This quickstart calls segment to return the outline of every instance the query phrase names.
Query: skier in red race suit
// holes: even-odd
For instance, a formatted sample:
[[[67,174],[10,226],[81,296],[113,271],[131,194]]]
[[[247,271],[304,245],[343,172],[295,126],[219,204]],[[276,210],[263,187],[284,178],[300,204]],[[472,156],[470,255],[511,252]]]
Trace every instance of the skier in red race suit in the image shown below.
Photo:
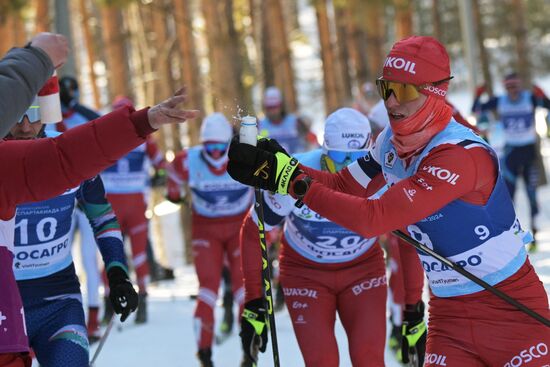
[[[240,267],[239,232],[243,219],[252,203],[253,193],[250,188],[235,181],[227,173],[227,152],[233,132],[230,123],[222,113],[213,113],[205,118],[201,126],[200,135],[201,144],[179,152],[174,160],[167,168],[168,178],[168,199],[174,202],[182,202],[181,185],[187,184],[191,190],[192,213],[192,244],[195,268],[199,282],[199,289],[194,318],[194,323],[198,347],[197,357],[203,367],[212,367],[212,347],[214,336],[214,313],[222,272],[224,257],[226,257],[231,276],[231,283],[234,299],[242,310],[244,295],[242,283],[242,273]]]
[[[451,75],[448,55],[444,47],[433,37],[413,36],[395,43],[385,62],[382,75],[377,81],[378,90],[386,105],[391,124],[379,135],[375,148],[366,156],[334,175],[301,165],[272,143],[253,146],[236,142],[230,147],[228,172],[241,182],[298,198],[319,214],[367,238],[405,227],[411,236],[546,318],[550,316],[547,294],[528,258],[524,245],[533,237],[521,228],[505,183],[500,174],[496,154],[486,142],[470,130],[452,119],[452,110],[444,101]],[[540,366],[550,363],[550,334],[547,327],[426,254],[418,253],[430,285],[429,326],[424,366]],[[406,333],[404,343],[415,343],[417,331],[422,327],[423,305],[412,308],[408,304],[404,316]],[[365,191],[371,181],[381,173],[391,187],[377,200],[367,200]],[[255,171],[267,163],[269,175],[255,176]],[[416,317],[409,317],[408,311],[416,313]],[[413,260],[404,260],[404,267]]]
[[[0,169],[10,174],[1,180],[0,191],[0,282],[2,289],[0,304],[2,327],[0,331],[0,366],[20,367],[30,365],[22,304],[12,270],[14,223],[16,205],[23,202],[43,200],[61,193],[98,173],[128,152],[145,141],[145,137],[164,124],[180,122],[197,116],[198,111],[181,111],[175,107],[186,100],[183,89],[167,100],[149,109],[134,111],[128,108],[121,109],[68,132],[58,137],[27,141],[5,141],[0,144]],[[26,49],[13,49],[0,63],[0,83],[4,94],[9,92],[14,100],[6,98],[12,105],[0,104],[0,116],[8,121],[17,121],[30,104],[32,96],[52,73],[54,65],[58,66],[66,59],[67,43],[62,36],[42,34],[34,38]],[[126,311],[122,304],[117,313]]]
[[[280,279],[296,337],[306,366],[319,367],[335,367],[339,365],[339,356],[334,329],[337,313],[346,331],[351,359],[353,366],[384,366],[384,354],[386,335],[386,296],[387,292],[384,257],[376,238],[364,238],[320,216],[305,205],[299,208],[294,205],[295,200],[290,197],[263,191],[264,223],[266,230],[284,221],[282,244],[280,255]],[[298,159],[312,167],[329,172],[337,172],[366,154],[371,141],[371,129],[368,119],[359,112],[350,108],[341,108],[328,116],[325,127],[323,148],[296,155]],[[241,339],[250,359],[256,360],[255,352],[258,322],[265,324],[259,338],[267,339],[267,329],[263,316],[251,317],[251,315],[262,315],[264,307],[261,273],[262,264],[258,230],[255,213],[252,209],[244,224],[241,233],[241,247],[245,285],[245,312],[243,313]],[[412,304],[420,299],[423,281],[421,269],[419,264],[416,279],[418,287]],[[378,178],[379,185],[370,185],[367,195],[374,194],[384,183],[382,178]],[[264,342],[260,350],[266,350]]]

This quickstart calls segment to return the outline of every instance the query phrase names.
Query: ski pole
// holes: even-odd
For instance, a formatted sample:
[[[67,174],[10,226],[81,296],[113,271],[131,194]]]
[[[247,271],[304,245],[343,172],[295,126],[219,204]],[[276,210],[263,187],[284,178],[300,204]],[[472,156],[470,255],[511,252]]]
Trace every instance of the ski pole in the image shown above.
[[[255,208],[258,219],[258,226],[261,250],[262,262],[262,276],[265,299],[265,304],[272,343],[273,357],[275,367],[280,367],[279,358],[278,345],[276,331],[275,319],[273,307],[273,302],[271,282],[270,276],[271,268],[268,258],[265,236],[264,218],[263,213],[262,195],[260,189],[256,188],[255,191]]]
[[[107,339],[114,324],[116,314],[113,314],[106,329],[101,338],[99,341],[98,346],[92,358],[90,363],[90,367],[94,367],[94,364],[100,353]]]
[[[495,295],[518,309],[532,317],[546,326],[550,328],[550,320],[537,313],[513,298],[479,278],[452,261],[434,251],[400,230],[394,230],[392,233],[421,251],[433,257],[453,270],[457,272]]]
[[[261,190],[255,187],[255,203],[254,205],[258,220],[258,226],[262,260],[262,281],[265,301],[266,317],[270,331],[273,355],[274,367],[280,367],[279,355],[274,312],[270,272],[270,264],[268,260],[265,232],[263,209],[263,202]],[[241,121],[241,125],[239,133],[239,142],[256,146],[258,133],[257,128],[256,117],[252,116],[244,116]]]

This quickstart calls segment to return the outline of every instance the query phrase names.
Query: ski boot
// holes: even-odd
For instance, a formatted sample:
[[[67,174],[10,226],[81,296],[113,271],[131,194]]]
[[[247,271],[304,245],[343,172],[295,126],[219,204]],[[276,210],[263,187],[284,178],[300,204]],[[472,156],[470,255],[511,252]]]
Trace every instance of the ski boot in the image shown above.
[[[212,359],[212,353],[211,348],[203,348],[205,349],[200,349],[197,353],[197,358],[199,359],[200,363],[200,367],[212,367],[214,366],[211,357]]]
[[[104,296],[104,314],[102,319],[101,322],[102,325],[108,325],[111,319],[114,314],[114,310],[111,303],[109,296]]]
[[[175,278],[174,271],[172,268],[161,266],[163,265],[158,265],[158,276],[159,280],[174,280]]]
[[[135,323],[138,324],[143,324],[147,322],[147,294],[145,293],[139,293],[138,296],[138,307],[136,312]]]
[[[100,332],[98,319],[99,319],[98,312],[99,314],[99,307],[89,307],[88,315],[87,330],[89,344],[91,345],[99,340],[101,336]]]

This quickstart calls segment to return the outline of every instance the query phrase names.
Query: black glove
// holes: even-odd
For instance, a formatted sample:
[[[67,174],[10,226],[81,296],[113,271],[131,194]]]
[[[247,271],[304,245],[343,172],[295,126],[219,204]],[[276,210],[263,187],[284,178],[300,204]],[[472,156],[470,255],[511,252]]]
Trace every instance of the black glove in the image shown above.
[[[237,181],[247,185],[264,189],[284,195],[288,194],[288,189],[293,179],[302,171],[298,169],[298,161],[287,154],[275,141],[267,142],[260,141],[259,146],[257,147],[239,142],[238,136],[235,136],[232,141],[228,153],[229,161],[227,169],[230,176]],[[266,147],[277,151],[275,153],[265,149]]]
[[[260,138],[257,142],[257,147],[263,150],[265,150],[274,154],[281,152],[288,156],[290,156],[290,154],[274,139],[264,138]]]
[[[116,314],[121,314],[121,323],[126,320],[130,313],[135,311],[138,305],[138,296],[125,270],[118,266],[114,266],[107,271],[107,276],[110,290],[109,297],[114,310]]]
[[[245,304],[241,320],[241,329],[240,336],[244,354],[256,364],[258,360],[258,352],[265,352],[268,340],[267,332],[266,315],[265,303],[263,299],[255,299]]]
[[[414,305],[406,305],[403,317],[402,336],[402,343],[401,347],[402,353],[402,363],[408,363],[412,362],[414,366],[422,367],[424,363],[427,329],[424,319],[424,303],[420,301]]]

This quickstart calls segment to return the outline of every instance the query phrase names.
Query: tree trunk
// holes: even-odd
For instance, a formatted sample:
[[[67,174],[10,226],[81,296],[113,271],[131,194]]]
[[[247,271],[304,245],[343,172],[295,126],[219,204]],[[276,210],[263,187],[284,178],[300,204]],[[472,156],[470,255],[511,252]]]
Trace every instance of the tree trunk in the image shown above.
[[[101,14],[102,34],[106,63],[106,71],[108,82],[109,98],[110,102],[114,97],[121,95],[127,96],[133,98],[129,84],[127,59],[125,49],[125,37],[124,32],[121,26],[122,22],[121,12],[116,6],[102,5],[100,9]]]
[[[55,23],[55,32],[62,34],[67,37],[69,45],[74,45],[73,40],[70,21],[69,16],[69,4],[68,0],[55,0],[55,15],[54,19]],[[70,47],[68,56],[67,60],[61,68],[57,71],[60,77],[61,76],[67,75],[75,77],[77,74],[76,70],[77,70],[75,62],[74,49]]]
[[[360,12],[365,6],[360,4],[360,0],[350,0],[347,7],[345,9],[345,16],[347,27],[347,36],[349,55],[352,66],[352,74],[359,87],[369,79],[367,61],[367,54],[366,49],[367,37],[362,25],[364,23],[361,19]]]
[[[294,74],[291,62],[291,56],[283,14],[283,10],[281,0],[265,0],[267,8],[266,12],[268,19],[263,18],[267,24],[267,31],[270,36],[268,46],[270,50],[271,62],[274,72],[274,84],[282,90],[286,108],[290,111],[294,111],[298,109],[297,100],[294,82]]]
[[[516,40],[516,45],[517,59],[516,65],[518,74],[520,75],[526,85],[531,85],[532,82],[531,77],[531,72],[529,54],[529,48],[527,36],[527,29],[525,19],[525,15],[522,0],[512,0],[514,23],[514,33]]]
[[[193,35],[192,16],[190,7],[188,2],[184,0],[173,0],[176,21],[177,43],[179,46],[181,57],[182,77],[183,85],[186,85],[189,98],[187,105],[194,109],[198,109],[204,114],[204,98],[202,86],[203,84],[201,77],[197,59],[195,41]],[[199,141],[200,118],[193,121],[188,121],[186,124],[190,145],[196,145]]]
[[[269,25],[272,20],[268,10],[268,2],[260,0],[260,4],[259,7],[261,15],[259,18],[261,26],[257,27],[260,31],[260,36],[258,39],[261,46],[261,62],[263,74],[264,89],[270,86],[274,86],[276,84],[275,75],[274,59],[271,44],[271,38],[276,36],[270,34],[270,29]]]
[[[479,50],[479,53],[483,78],[486,89],[489,96],[493,96],[493,83],[492,78],[489,67],[489,56],[487,51],[484,45],[484,29],[478,0],[472,0],[472,8],[474,17],[474,21],[476,32],[476,38]]]
[[[382,67],[386,54],[384,47],[385,39],[385,14],[384,3],[380,0],[370,0],[362,4],[364,6],[362,14],[364,14],[364,18],[362,20],[366,26],[367,40],[367,58],[369,74],[368,80],[373,80],[380,76]],[[366,18],[370,21],[364,21]]]
[[[11,34],[12,30],[11,23],[12,25],[11,16],[5,14],[0,16],[0,34],[2,34],[2,37],[0,37],[0,57],[3,57],[10,48],[13,47],[12,38]]]
[[[164,0],[158,0],[154,3],[146,5],[151,8],[152,20],[152,28],[153,32],[150,47],[155,50],[153,62],[154,68],[154,90],[155,100],[160,101],[166,99],[171,95],[170,84],[171,86],[171,75],[169,61],[170,43],[166,26],[168,14]],[[180,145],[179,140],[179,128],[175,137],[171,126],[163,126],[161,136],[163,140],[159,142],[161,150],[165,152],[169,149],[174,149],[174,141],[179,141],[175,144]]]
[[[210,66],[210,70],[212,97],[213,110],[224,113],[229,118],[238,115],[239,103],[245,100],[241,79],[240,57],[238,44],[239,40],[233,24],[232,9],[232,0],[203,0],[202,5],[205,21],[205,26],[208,45],[208,54]]]
[[[433,30],[432,35],[437,39],[441,41],[442,41],[441,14],[440,16],[439,7],[439,1],[437,0],[432,0],[431,8],[432,12],[432,18]]]
[[[137,105],[150,105],[154,102],[154,82],[152,68],[152,51],[147,41],[148,30],[143,19],[142,9],[143,5],[133,2],[123,11],[123,15],[128,26],[129,33],[131,69],[133,77],[133,83],[135,87],[135,100]],[[145,19],[150,20],[149,11]]]
[[[338,70],[340,71],[341,87],[341,99],[346,106],[352,103],[352,83],[350,70],[348,61],[350,57],[349,53],[347,40],[349,36],[347,32],[347,25],[348,21],[346,18],[346,9],[342,6],[334,6],[337,40]]]
[[[325,111],[327,115],[334,111],[341,106],[343,101],[340,100],[341,90],[341,81],[338,80],[338,71],[337,58],[333,51],[332,46],[330,27],[328,13],[326,4],[326,0],[315,0],[315,6],[321,49],[321,56],[323,65],[324,81],[325,103]]]
[[[410,0],[394,0],[395,10],[395,14],[396,40],[400,40],[414,34],[413,33],[413,25],[412,16],[413,12],[412,8],[412,4]]]
[[[44,32],[49,32],[50,30],[52,20],[50,14],[50,0],[34,0],[34,4],[36,12],[35,21],[35,33]]]
[[[90,27],[90,13],[87,8],[86,4],[86,0],[79,0],[79,10],[81,14],[82,20],[82,29],[84,42],[84,46],[86,50],[87,60],[89,68],[89,74],[93,97],[94,103],[94,108],[98,109],[101,106],[99,90],[97,84],[97,80],[94,69],[94,64],[97,59],[95,43],[94,43]]]

